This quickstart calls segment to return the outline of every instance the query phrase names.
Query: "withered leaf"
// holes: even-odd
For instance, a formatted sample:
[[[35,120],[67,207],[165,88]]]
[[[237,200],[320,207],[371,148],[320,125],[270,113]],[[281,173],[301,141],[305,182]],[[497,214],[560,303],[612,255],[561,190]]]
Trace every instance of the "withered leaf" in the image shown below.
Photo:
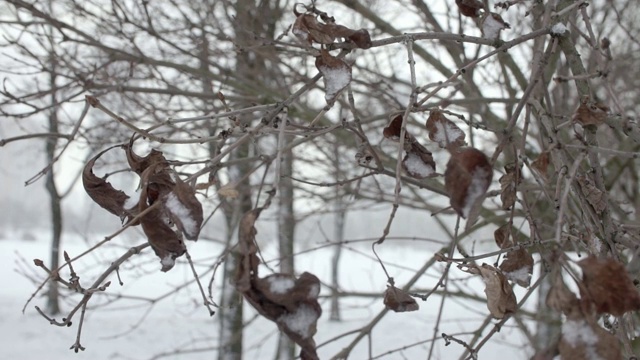
[[[512,247],[514,244],[511,238],[512,236],[512,223],[508,222],[500,227],[494,231],[494,238],[499,248],[504,249]]]
[[[436,175],[435,168],[435,161],[433,160],[432,153],[430,152],[416,141],[411,144],[411,148],[407,151],[405,156],[402,161],[402,166],[407,173],[413,178],[422,179]]]
[[[499,180],[501,187],[501,195],[502,209],[507,210],[514,206],[516,199],[516,195],[517,185],[521,184],[522,178],[522,174],[520,170],[520,167],[513,163],[505,165],[505,173]]]
[[[167,161],[162,152],[152,149],[148,155],[144,157],[139,156],[133,152],[133,143],[135,138],[135,134],[131,138],[129,144],[125,147],[125,151],[130,168],[139,175],[142,175],[143,172],[150,167],[156,165],[160,165],[163,167],[168,167],[169,165]]]
[[[256,234],[255,223],[263,208],[258,208],[246,213],[241,219],[238,232],[239,244],[238,248],[239,258],[234,279],[234,286],[244,297],[261,315],[277,324],[278,328],[297,344],[301,347],[300,358],[307,360],[317,360],[316,346],[313,337],[316,332],[317,321],[322,313],[318,300],[320,289],[320,281],[315,275],[305,272],[298,278],[292,275],[282,274],[273,274],[261,279],[258,274],[258,266],[260,261],[257,255],[258,248],[255,239]]]
[[[105,153],[115,147],[111,147],[102,151],[88,161],[83,170],[82,179],[84,188],[88,195],[100,206],[113,214],[118,216],[121,220],[130,219],[135,215],[136,209],[128,209],[124,206],[129,198],[123,191],[115,189],[111,184],[104,179],[97,177],[93,172],[93,168],[97,159]]]
[[[593,207],[596,212],[600,215],[607,207],[605,195],[601,190],[597,188],[592,180],[587,176],[583,174],[578,174],[576,178],[587,200]]]
[[[530,285],[534,262],[531,254],[523,248],[509,251],[499,267],[500,269],[506,277],[508,279],[525,288]]]
[[[334,103],[335,99],[340,92],[350,84],[352,77],[352,73],[351,66],[341,59],[334,57],[327,50],[322,49],[320,55],[316,59],[315,64],[317,68],[323,76],[325,84],[325,101],[330,105]]]
[[[358,48],[367,49],[373,46],[369,32],[365,29],[354,30],[342,25],[334,24],[332,18],[325,18],[326,23],[322,23],[318,21],[315,15],[307,13],[305,14],[297,14],[297,17],[292,27],[292,31],[295,36],[310,44],[314,42],[320,44],[331,44],[338,38],[343,38],[354,43]]]
[[[398,288],[394,287],[388,287],[384,294],[384,304],[387,308],[396,312],[407,312],[416,311],[419,309],[419,305],[417,303],[414,298],[404,291]]]
[[[445,117],[441,110],[432,110],[426,122],[426,126],[431,140],[438,143],[441,148],[448,148],[452,150],[465,145],[465,133],[454,123]]]
[[[621,350],[620,341],[614,336],[596,324],[595,320],[591,319],[585,319],[582,314],[574,313],[562,324],[562,336],[559,345],[560,358],[564,360],[577,360],[592,359],[615,360],[623,358]]]
[[[201,203],[197,199],[195,195],[195,190],[185,183],[177,176],[175,176],[175,185],[172,190],[164,199],[164,203],[170,218],[180,231],[185,234],[186,238],[190,240],[197,240],[203,220],[203,211]]]
[[[543,151],[538,157],[538,158],[531,163],[532,168],[538,172],[545,180],[548,180],[548,168],[550,161],[549,156],[549,152],[547,151]]]
[[[166,272],[173,268],[175,264],[175,259],[185,253],[186,248],[180,236],[171,226],[164,208],[160,206],[156,206],[143,216],[140,221],[143,231],[147,237],[148,241],[155,253],[161,259],[161,271]],[[139,203],[139,208],[140,212],[144,211],[151,205],[146,201],[142,200],[148,198],[148,194],[149,186],[143,185],[141,192],[141,201]]]
[[[551,308],[563,312],[566,316],[580,306],[578,299],[574,293],[568,289],[562,278],[560,270],[556,267],[551,274],[553,283],[546,298],[546,304]]]
[[[604,313],[608,313],[616,316],[620,316],[627,312],[640,309],[640,295],[634,285],[624,265],[612,258],[600,259],[593,255],[590,256],[578,262],[583,272],[582,286],[580,287],[582,300],[593,304],[598,314]]]
[[[461,15],[468,17],[477,18],[480,14],[480,10],[484,8],[482,1],[478,0],[456,0],[456,4],[458,7]]]
[[[584,126],[592,125],[597,126],[601,124],[606,120],[609,109],[606,105],[590,100],[589,96],[583,96],[583,97],[579,106],[576,110],[573,116],[573,121],[577,122]]]
[[[445,173],[445,188],[450,198],[450,203],[453,208],[461,217],[466,218],[471,212],[473,206],[480,206],[493,177],[493,172],[490,164],[486,156],[480,151],[474,148],[466,148],[457,153],[452,153],[447,165]]]
[[[403,119],[403,115],[396,115],[391,121],[383,130],[383,136],[388,139],[395,141],[399,141],[401,133],[402,123]],[[405,131],[405,140],[407,135],[406,134],[407,132]]]
[[[501,271],[496,269],[492,266],[484,264],[478,268],[485,283],[485,293],[487,297],[487,306],[492,316],[497,319],[501,319],[508,314],[516,313],[517,307],[517,302],[513,291],[506,278]]]

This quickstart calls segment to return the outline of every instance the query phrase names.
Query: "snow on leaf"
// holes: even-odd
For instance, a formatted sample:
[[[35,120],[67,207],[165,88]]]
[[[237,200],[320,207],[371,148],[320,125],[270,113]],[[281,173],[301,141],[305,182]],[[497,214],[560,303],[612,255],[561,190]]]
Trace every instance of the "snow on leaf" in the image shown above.
[[[407,292],[395,287],[388,287],[384,294],[384,304],[387,308],[396,312],[406,312],[417,311],[419,308],[419,306],[414,298],[410,296]]]
[[[511,287],[502,272],[487,264],[484,264],[478,268],[485,283],[485,293],[487,297],[487,306],[492,316],[497,319],[501,319],[508,314],[515,313],[517,306],[516,298]]]
[[[597,360],[622,359],[620,343],[616,337],[606,331],[596,324],[594,319],[587,319],[580,313],[576,311],[568,317],[562,326],[562,336],[558,348],[560,354],[560,358],[564,360]]]
[[[276,294],[281,294],[285,293],[290,290],[294,286],[295,282],[291,276],[280,274],[275,274],[266,278],[270,286],[269,290]]]
[[[318,302],[320,282],[315,275],[305,272],[296,279],[293,275],[283,274],[273,274],[264,278],[259,278],[258,269],[261,260],[257,257],[258,249],[255,237],[257,233],[255,223],[263,208],[258,208],[245,213],[240,222],[238,233],[239,244],[237,248],[239,256],[233,283],[236,289],[261,315],[277,324],[279,329],[283,332],[293,341],[301,347],[300,358],[304,360],[319,360],[313,338],[316,332],[317,321],[323,312]]]
[[[428,151],[425,147],[420,144],[411,136],[409,140],[414,140],[408,145],[410,146],[402,162],[402,166],[409,175],[415,178],[421,179],[436,175],[435,168],[435,163],[432,156],[432,153]]]
[[[175,223],[179,230],[183,232],[188,240],[197,240],[203,220],[203,211],[202,206],[195,195],[195,190],[185,183],[176,174],[175,179],[175,184],[171,192],[166,196],[164,204],[171,219]]]
[[[352,73],[351,66],[341,59],[334,57],[322,48],[320,56],[316,57],[316,66],[323,76],[325,84],[325,99],[328,105],[332,105],[339,93],[351,83]]]
[[[296,310],[291,313],[286,313],[277,319],[277,323],[281,323],[293,332],[299,335],[303,339],[309,339],[316,331],[316,322],[318,318],[318,315],[315,309],[308,305],[304,304],[299,306]]]
[[[457,153],[453,153],[449,159],[445,173],[445,187],[450,197],[450,204],[461,217],[467,218],[471,212],[472,207],[476,205],[480,205],[491,182],[493,174],[491,166],[485,155],[480,151],[474,148],[466,148]]]
[[[441,148],[446,148],[455,149],[465,145],[465,133],[454,123],[443,115],[442,111],[438,110],[431,111],[431,113],[426,122],[426,127],[429,133],[429,138],[433,141],[437,142]]]
[[[409,175],[415,178],[421,179],[429,177],[435,175],[435,170],[433,158],[429,154],[430,162],[426,161],[419,153],[413,152],[408,152],[405,156],[402,162],[402,166]]]
[[[640,310],[640,294],[634,285],[624,265],[614,259],[610,258],[601,259],[591,254],[589,257],[578,262],[583,272],[582,286],[580,288],[583,302],[594,304],[597,314],[607,313],[617,316],[621,316],[627,312],[636,310]]]
[[[520,248],[508,252],[499,267],[508,279],[525,288],[529,286],[533,270],[533,264],[534,262],[532,256],[524,248]]]
[[[510,25],[504,21],[500,15],[496,13],[489,13],[484,18],[482,25],[482,33],[484,38],[489,39],[495,40],[499,39],[500,33],[501,30],[510,28]]]

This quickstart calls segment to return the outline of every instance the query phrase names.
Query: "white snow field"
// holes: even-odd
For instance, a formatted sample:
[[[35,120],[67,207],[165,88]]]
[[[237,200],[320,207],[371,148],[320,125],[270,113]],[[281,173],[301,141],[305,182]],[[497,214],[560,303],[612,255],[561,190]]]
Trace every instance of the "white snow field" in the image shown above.
[[[175,268],[167,273],[161,273],[158,259],[148,248],[121,267],[120,274],[125,286],[120,286],[114,273],[109,278],[112,283],[105,293],[96,295],[91,300],[82,331],[81,345],[87,349],[76,354],[69,348],[74,344],[80,314],[75,314],[72,326],[64,328],[49,324],[33,307],[47,308],[43,292],[32,300],[23,315],[22,309],[37,285],[44,277],[42,269],[34,267],[32,259],[39,258],[48,263],[49,243],[46,232],[30,240],[21,239],[22,234],[0,233],[0,261],[3,277],[0,293],[0,335],[3,344],[0,348],[0,359],[30,360],[85,359],[216,359],[218,325],[217,315],[209,317],[196,284],[192,283],[172,294],[175,287],[194,279],[184,257],[179,258]],[[341,288],[347,292],[359,292],[366,296],[343,298],[341,302],[342,322],[329,322],[329,290],[325,287],[320,291],[323,310],[315,337],[320,359],[331,359],[358,334],[354,333],[324,345],[328,340],[363,327],[384,309],[383,300],[386,278],[379,264],[372,259],[371,241],[346,245],[342,254],[341,269]],[[427,359],[434,331],[434,326],[442,298],[434,294],[425,302],[418,300],[420,310],[409,313],[387,313],[375,327],[370,338],[365,337],[351,352],[349,359]],[[450,289],[457,292],[459,288],[472,289],[479,299],[464,300],[447,297],[432,359],[458,359],[464,351],[462,346],[453,342],[447,347],[440,334],[446,333],[467,341],[473,337],[472,332],[488,317],[481,280],[452,268]],[[378,250],[397,286],[402,287],[441,245],[415,241],[387,240]],[[277,335],[276,325],[260,317],[246,304],[245,359],[273,359]],[[516,322],[512,319],[481,349],[480,358],[529,359],[532,350],[526,350],[528,341],[515,327]],[[144,242],[116,238],[112,242],[81,259],[74,268],[84,286],[90,284],[108,265],[130,247]],[[326,247],[299,255],[296,260],[297,272],[309,271],[317,275],[324,284],[329,283],[332,248]],[[207,271],[216,261],[221,250],[221,245],[201,240],[187,244],[206,289],[212,274]],[[99,236],[84,238],[66,235],[63,248],[72,258],[103,238]],[[436,284],[442,264],[438,264],[413,287],[425,293]],[[67,312],[81,299],[81,295],[64,291],[63,312]],[[262,248],[264,259],[275,259],[275,245]],[[223,270],[219,268],[213,288],[214,300],[218,297],[217,289]],[[536,300],[532,296],[524,307],[532,309]],[[534,333],[533,325],[523,316],[524,324]],[[319,243],[306,245],[307,250],[327,244]],[[264,266],[261,275],[267,276],[271,271]],[[516,295],[520,300],[525,290],[516,290]],[[61,276],[66,279],[70,276],[66,269]],[[271,268],[277,268],[277,262],[269,262]],[[485,329],[484,335],[494,326],[490,325]],[[152,303],[147,298],[159,299]]]

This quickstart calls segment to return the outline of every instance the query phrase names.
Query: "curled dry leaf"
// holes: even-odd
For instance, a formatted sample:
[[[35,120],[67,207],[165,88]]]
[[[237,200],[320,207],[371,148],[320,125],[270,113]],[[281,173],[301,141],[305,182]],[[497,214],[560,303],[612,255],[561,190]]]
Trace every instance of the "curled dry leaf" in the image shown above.
[[[263,208],[259,208],[248,212],[241,219],[238,232],[239,244],[238,248],[239,258],[234,279],[236,290],[243,294],[244,298],[264,317],[276,323],[279,329],[283,332],[293,341],[301,347],[300,358],[306,360],[317,360],[316,346],[313,337],[316,332],[317,321],[322,313],[318,300],[320,289],[320,281],[315,275],[305,272],[298,279],[291,275],[281,274],[273,274],[261,279],[258,274],[258,268],[260,261],[257,255],[258,249],[255,239],[256,234],[255,223]]]
[[[118,216],[122,221],[129,220],[136,215],[137,209],[125,208],[130,197],[120,190],[115,189],[111,184],[104,179],[96,176],[93,171],[96,160],[108,151],[115,147],[110,147],[100,152],[88,161],[83,170],[82,175],[83,186],[88,195],[100,206],[113,214]]]
[[[450,203],[453,208],[461,217],[466,218],[469,216],[473,207],[480,207],[493,176],[493,172],[490,164],[486,156],[480,151],[474,148],[466,148],[457,153],[453,153],[449,159],[445,173],[445,188],[449,195],[450,199]],[[470,218],[468,222],[472,222]]]
[[[131,207],[127,205],[129,197],[121,191],[115,189],[106,181],[95,176],[92,171],[96,159],[109,149],[100,153],[86,164],[83,174],[83,181],[86,191],[93,200],[104,208],[122,218],[126,217],[131,218],[140,213],[147,211],[134,226],[140,224],[154,252],[160,259],[163,271],[168,271],[174,266],[176,258],[184,254],[186,250],[183,240],[183,236],[191,240],[197,240],[203,220],[203,213],[202,206],[195,195],[195,190],[182,181],[170,167],[162,152],[153,149],[148,156],[142,157],[133,152],[133,136],[131,142],[124,148],[130,168],[140,176],[141,189],[137,204]]]
[[[593,304],[597,313],[608,313],[616,316],[620,316],[629,311],[640,310],[640,295],[634,285],[624,265],[612,258],[600,259],[593,255],[590,256],[578,262],[583,272],[582,286],[580,288],[582,301]]]
[[[328,104],[332,104],[339,93],[348,86],[352,78],[352,73],[351,66],[344,61],[333,56],[327,50],[321,49],[320,56],[316,57],[315,65],[323,76],[325,84],[325,99]]]
[[[387,308],[396,312],[406,312],[417,311],[419,308],[419,306],[413,297],[412,297],[406,292],[402,290],[392,286],[393,287],[388,287],[384,294],[384,304]]]
[[[539,155],[538,158],[531,163],[532,168],[538,172],[545,180],[548,180],[548,169],[550,161],[549,156],[549,151],[545,151]]]
[[[402,161],[402,166],[407,173],[413,178],[422,179],[436,175],[435,168],[435,162],[430,152],[416,141],[416,142],[411,143],[411,148],[407,151],[405,156]]]
[[[220,187],[218,191],[218,194],[223,197],[233,199],[238,197],[239,193],[234,183],[230,183]]]
[[[453,150],[465,145],[465,133],[450,120],[446,118],[441,110],[433,110],[425,123],[431,140],[438,143],[441,148],[448,148]]]
[[[494,238],[499,248],[504,249],[512,247],[514,244],[511,238],[513,229],[512,228],[512,223],[508,222],[500,227],[494,231]]]
[[[506,23],[499,14],[491,12],[487,14],[484,18],[482,22],[482,33],[484,38],[488,39],[497,40],[500,36],[500,32],[504,29],[510,29],[510,24]]]
[[[596,324],[594,319],[587,319],[580,313],[576,311],[562,324],[562,336],[559,345],[559,350],[560,358],[564,360],[578,360],[593,359],[612,360],[623,359],[619,340],[614,336]]]
[[[546,304],[551,308],[562,312],[566,315],[570,313],[579,307],[579,301],[575,294],[571,291],[568,288],[564,282],[559,268],[555,268],[550,275],[552,278],[553,283],[547,295]]]
[[[606,105],[590,100],[589,96],[584,96],[581,100],[580,104],[573,116],[573,121],[579,123],[584,126],[592,125],[597,126],[601,124],[606,120],[609,109]]]
[[[532,255],[524,248],[519,248],[508,252],[499,267],[508,280],[510,280],[521,286],[526,288],[530,285],[533,269],[533,265],[534,263]]]
[[[605,195],[601,190],[597,188],[592,180],[587,176],[583,174],[578,174],[576,178],[587,200],[593,207],[596,212],[600,214],[607,208],[607,204],[606,200]]]
[[[456,0],[456,4],[458,7],[461,15],[468,17],[476,18],[480,16],[481,10],[485,7],[481,0]]]
[[[485,283],[485,293],[487,297],[487,306],[491,314],[494,318],[501,319],[508,314],[515,313],[517,306],[517,302],[513,291],[506,278],[501,271],[487,264],[484,264],[478,268]]]
[[[308,13],[300,14],[293,10],[297,17],[292,27],[292,33],[301,40],[311,44],[314,42],[320,44],[332,44],[338,38],[342,38],[353,43],[358,47],[363,49],[367,49],[373,46],[369,32],[365,29],[354,30],[344,26],[333,23],[333,18],[324,17],[325,23],[318,21],[315,15]]]
[[[514,163],[509,164],[505,165],[505,173],[499,180],[501,187],[501,195],[502,209],[507,210],[514,206],[516,199],[516,194],[517,186],[521,183],[522,177],[521,168]]]
[[[388,139],[394,141],[399,141],[401,133],[402,123],[403,119],[403,115],[396,115],[391,121],[383,130],[383,136]],[[409,135],[407,131],[405,131],[405,141],[409,140]]]

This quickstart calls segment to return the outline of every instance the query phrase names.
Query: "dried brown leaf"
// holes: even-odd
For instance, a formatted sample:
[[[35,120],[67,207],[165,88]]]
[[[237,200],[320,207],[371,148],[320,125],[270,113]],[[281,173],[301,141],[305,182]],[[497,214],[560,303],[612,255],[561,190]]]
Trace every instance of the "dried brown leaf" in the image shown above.
[[[581,102],[579,106],[576,110],[573,116],[573,121],[577,122],[584,126],[594,125],[595,126],[601,125],[606,120],[609,109],[606,105],[596,102],[592,101],[588,96],[584,96],[581,100]]]
[[[258,266],[260,262],[257,256],[257,251],[255,222],[263,209],[259,208],[248,212],[241,219],[238,232],[239,244],[238,248],[239,258],[234,279],[236,290],[243,294],[244,298],[264,317],[276,323],[279,329],[293,341],[301,347],[300,358],[307,360],[317,360],[316,346],[313,337],[316,332],[317,321],[322,313],[318,300],[320,289],[320,281],[315,275],[305,272],[296,279],[293,275],[279,274],[273,274],[263,278],[258,277]]]
[[[396,115],[390,122],[383,130],[383,136],[388,139],[395,141],[399,141],[401,133],[402,123],[403,119],[403,115]],[[405,134],[405,140],[407,138]],[[406,130],[405,133],[406,134]]]
[[[114,148],[111,147],[102,151],[88,161],[83,170],[82,179],[84,188],[88,195],[100,206],[113,214],[118,216],[121,220],[130,219],[135,215],[137,209],[127,209],[125,206],[129,198],[123,191],[115,189],[111,184],[104,179],[96,176],[93,171],[96,160],[105,153]]]
[[[485,293],[487,297],[487,307],[494,318],[501,319],[508,314],[515,313],[517,306],[517,302],[513,291],[506,278],[500,271],[492,266],[484,264],[478,268],[485,283]]]
[[[143,231],[147,237],[149,243],[157,256],[160,258],[163,272],[169,271],[175,264],[175,259],[185,253],[186,248],[179,233],[173,229],[163,206],[156,206],[143,216],[140,221]],[[139,205],[140,212],[145,211],[151,204],[146,201],[141,200],[149,198],[148,192],[150,188],[145,185],[142,187]]]
[[[445,117],[441,110],[433,110],[425,123],[431,140],[438,143],[441,148],[447,148],[454,150],[465,145],[465,133],[454,123]]]
[[[407,151],[405,156],[402,161],[402,166],[407,173],[413,178],[422,179],[436,175],[435,168],[436,165],[431,152],[417,142],[411,143],[411,148]]]
[[[511,238],[512,236],[512,223],[508,222],[500,227],[494,231],[494,238],[499,248],[504,249],[512,247],[514,244]]]
[[[530,285],[534,262],[532,255],[527,252],[525,248],[520,248],[508,252],[499,267],[500,269],[506,277],[508,279],[525,288]]]
[[[352,73],[351,66],[341,59],[334,57],[327,50],[322,49],[319,56],[316,59],[315,64],[317,68],[323,76],[325,84],[325,99],[327,103],[331,105],[340,92],[350,84],[352,77]]]
[[[384,294],[384,304],[387,308],[396,312],[406,312],[417,311],[419,308],[419,306],[413,297],[412,297],[406,292],[402,290],[395,287],[388,287]]]
[[[505,174],[499,180],[501,187],[501,195],[502,209],[507,210],[514,206],[517,196],[517,187],[521,182],[522,178],[522,174],[519,167],[516,164],[513,163],[505,165]]]
[[[547,151],[543,151],[538,157],[538,158],[531,163],[532,168],[538,172],[545,180],[548,180],[548,169],[550,161],[549,156],[549,152]]]
[[[164,199],[164,205],[170,218],[180,231],[185,234],[186,238],[190,240],[197,240],[203,220],[203,211],[202,206],[195,195],[195,190],[185,183],[177,176],[175,176],[175,185],[172,190]]]
[[[466,148],[457,153],[453,153],[449,159],[445,173],[445,188],[449,195],[450,199],[450,203],[453,208],[461,217],[466,218],[469,216],[473,207],[480,207],[492,179],[493,173],[491,166],[486,156],[480,151],[474,148]],[[468,223],[472,222],[470,217]]]
[[[323,17],[324,23],[318,21],[315,15],[309,13],[303,14],[299,14],[294,11],[297,17],[292,27],[292,33],[302,40],[310,44],[314,42],[320,44],[331,44],[338,38],[342,38],[353,43],[358,47],[366,50],[372,46],[371,38],[369,32],[365,29],[354,30],[342,25],[335,24],[333,19],[326,16]]]
[[[607,204],[605,194],[599,189],[595,185],[591,178],[583,174],[578,174],[576,178],[587,200],[593,207],[596,212],[600,214],[607,208]]]
[[[551,308],[562,312],[566,315],[572,312],[579,307],[579,301],[575,294],[571,291],[568,288],[563,281],[561,273],[558,269],[554,269],[551,275],[553,283],[546,298],[546,304]]]
[[[484,4],[479,0],[456,0],[456,4],[458,7],[461,15],[468,17],[477,18],[481,14],[480,10],[484,9]]]
[[[629,311],[640,310],[640,295],[629,276],[627,271],[623,264],[611,258],[600,259],[593,255],[590,256],[578,262],[583,272],[582,286],[580,287],[582,300],[593,304],[597,313],[608,313],[616,316],[620,316]]]

